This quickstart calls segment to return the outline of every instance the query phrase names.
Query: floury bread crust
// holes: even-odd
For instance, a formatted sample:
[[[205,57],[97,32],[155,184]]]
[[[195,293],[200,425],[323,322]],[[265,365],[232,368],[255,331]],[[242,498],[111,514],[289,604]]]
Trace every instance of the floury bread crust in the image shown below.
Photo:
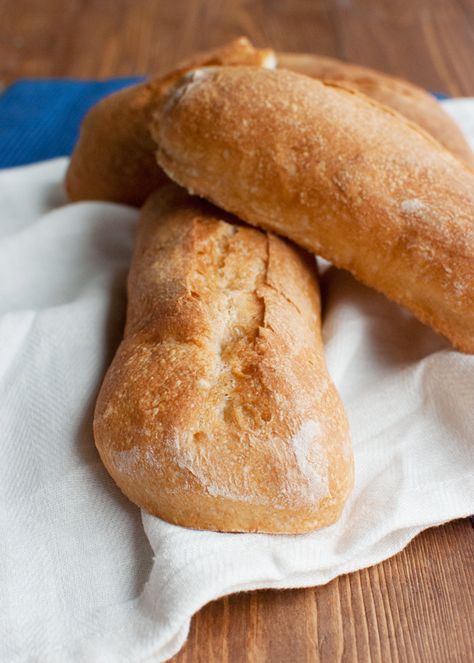
[[[272,235],[234,223],[226,214],[170,184],[148,200],[142,212],[128,284],[128,307],[125,337],[104,380],[97,404],[94,423],[95,441],[105,466],[125,494],[140,507],[170,522],[194,528],[227,531],[301,533],[333,523],[339,516],[354,479],[346,413],[326,370],[320,331],[320,300],[314,261],[298,249]]]
[[[376,71],[372,69],[320,55],[292,53],[279,53],[278,58],[279,67],[291,70],[326,81],[338,82],[349,86],[384,104],[397,111],[420,126],[454,154],[471,165],[474,165],[474,155],[458,126],[443,109],[434,96],[417,86],[405,80]]]
[[[356,277],[412,311],[418,318],[449,338],[455,346],[467,353],[474,353],[474,171],[457,159],[421,129],[397,113],[358,93],[288,71],[222,67],[192,72],[181,80],[163,105],[153,135],[159,147],[156,158],[167,174],[180,184],[252,224],[285,235],[303,247],[352,272]]]
[[[150,193],[169,180],[157,164],[154,155],[155,146],[148,128],[154,110],[167,90],[183,73],[197,66],[226,65],[243,64],[257,66],[275,66],[275,54],[269,49],[256,50],[246,38],[242,37],[209,52],[197,54],[192,58],[180,63],[177,68],[165,76],[155,78],[145,83],[127,88],[105,98],[89,111],[82,124],[79,140],[72,155],[65,182],[67,192],[71,201],[90,200],[105,200],[140,206]]]
[[[272,68],[276,66],[275,53],[270,49],[255,49],[246,38],[242,37],[207,53],[200,53],[181,63],[168,75],[155,77],[146,83],[129,87],[107,97],[91,109],[84,119],[79,139],[72,156],[66,179],[66,189],[70,200],[107,200],[138,206],[144,202],[148,195],[169,180],[156,163],[154,155],[155,146],[148,129],[151,118],[167,89],[188,70],[201,66],[248,65]],[[455,154],[467,161],[472,160],[473,156],[459,129],[432,96],[408,82],[385,75],[375,71],[322,56],[281,53],[278,65],[313,76],[343,82],[390,106],[418,123]]]

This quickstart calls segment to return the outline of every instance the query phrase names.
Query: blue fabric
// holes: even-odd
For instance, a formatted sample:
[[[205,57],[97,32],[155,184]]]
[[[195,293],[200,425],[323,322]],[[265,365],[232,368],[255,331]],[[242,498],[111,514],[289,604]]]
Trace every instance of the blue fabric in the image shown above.
[[[27,80],[19,81],[8,88],[0,97],[0,168],[23,165],[47,159],[70,154],[77,139],[81,121],[88,109],[103,97],[124,87],[144,79],[140,77],[96,81],[84,81],[64,79]],[[442,95],[436,95],[440,98],[447,98]]]
[[[82,81],[65,79],[45,80],[22,80],[11,85],[0,97],[0,168],[23,165],[47,159],[70,154],[77,139],[81,121],[88,109],[104,96],[144,79],[137,77],[96,81]]]

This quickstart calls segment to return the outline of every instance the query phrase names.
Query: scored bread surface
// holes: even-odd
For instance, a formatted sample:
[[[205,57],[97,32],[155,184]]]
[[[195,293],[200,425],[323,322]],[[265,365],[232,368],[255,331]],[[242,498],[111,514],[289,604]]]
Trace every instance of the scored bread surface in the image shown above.
[[[156,77],[144,83],[132,86],[104,98],[88,112],[82,124],[79,140],[73,152],[67,173],[65,185],[69,198],[74,201],[85,200],[107,200],[140,206],[151,193],[169,180],[154,159],[154,143],[149,132],[149,124],[153,113],[166,91],[175,80],[188,70],[197,66],[228,65],[242,64],[256,66],[274,66],[275,54],[269,49],[255,49],[246,38],[241,37],[211,51],[196,54],[182,62],[171,73]]]
[[[157,160],[171,178],[250,223],[286,236],[305,248],[352,272],[356,277],[406,307],[420,319],[448,337],[455,346],[466,352],[474,353],[474,170],[454,157],[424,131],[394,111],[361,94],[285,70],[222,67],[195,71],[182,78],[161,108],[153,134],[158,147]]]
[[[405,80],[362,66],[321,55],[292,53],[278,53],[278,66],[326,81],[336,81],[348,85],[383,104],[389,106],[420,126],[454,154],[468,163],[474,164],[474,155],[457,124],[446,112],[434,96],[418,86]]]
[[[278,237],[236,223],[232,217],[170,185],[151,197],[143,209],[128,284],[128,308],[125,335],[102,386],[95,413],[94,430],[97,447],[107,469],[127,496],[146,510],[173,523],[201,529],[297,533],[331,524],[338,518],[353,481],[352,457],[346,415],[325,366],[321,337],[320,300],[314,259]]]

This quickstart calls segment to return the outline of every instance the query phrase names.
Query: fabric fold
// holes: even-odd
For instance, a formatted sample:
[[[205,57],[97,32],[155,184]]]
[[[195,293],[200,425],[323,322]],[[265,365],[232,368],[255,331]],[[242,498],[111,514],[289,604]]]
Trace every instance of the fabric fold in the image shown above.
[[[389,301],[333,267],[326,268],[322,280],[324,303],[324,337],[329,371],[345,402],[351,426],[356,468],[355,488],[338,523],[308,535],[292,536],[198,532],[174,526],[141,512],[121,494],[99,461],[92,435],[92,417],[96,395],[124,328],[125,283],[138,211],[111,203],[67,203],[61,186],[67,160],[60,159],[36,165],[0,171],[0,417],[2,462],[0,468],[0,659],[19,663],[24,660],[137,662],[167,660],[184,644],[192,615],[209,601],[235,591],[320,585],[339,575],[372,565],[401,551],[421,530],[474,512],[474,357],[458,353],[442,338]],[[474,100],[448,101],[445,105],[474,141]]]

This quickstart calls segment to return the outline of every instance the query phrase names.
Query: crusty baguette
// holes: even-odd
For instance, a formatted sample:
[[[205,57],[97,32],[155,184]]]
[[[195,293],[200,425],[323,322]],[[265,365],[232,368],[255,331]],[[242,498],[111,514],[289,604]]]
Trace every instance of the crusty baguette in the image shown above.
[[[248,67],[201,69],[185,76],[163,104],[154,135],[159,147],[157,158],[167,174],[177,182],[254,225],[277,232],[343,268],[413,312],[420,319],[448,337],[462,351],[474,353],[474,171],[452,155],[426,133],[399,114],[358,93],[285,70],[272,71]]]
[[[353,482],[352,457],[346,417],[340,400],[326,370],[320,331],[320,298],[314,260],[284,240],[252,228],[235,225],[231,217],[170,184],[151,197],[143,208],[128,284],[128,308],[125,335],[102,386],[96,408],[94,426],[96,444],[104,464],[124,493],[142,508],[170,522],[198,529],[298,533],[327,525],[337,520]]]
[[[389,106],[420,126],[454,154],[470,164],[474,164],[474,155],[458,126],[444,110],[434,96],[410,82],[369,68],[320,55],[292,53],[279,53],[278,58],[279,67],[288,69],[326,81],[333,81],[350,86],[385,105]]]
[[[145,83],[129,87],[105,98],[90,110],[84,119],[78,142],[72,155],[65,182],[68,195],[72,201],[89,200],[105,200],[140,206],[150,193],[168,180],[154,159],[154,144],[150,136],[148,127],[152,112],[161,97],[172,83],[188,70],[197,66],[242,64],[260,66],[274,66],[274,52],[268,49],[256,50],[247,39],[242,37],[209,52],[197,54],[190,59],[180,63],[177,68],[165,76],[155,78]]]

